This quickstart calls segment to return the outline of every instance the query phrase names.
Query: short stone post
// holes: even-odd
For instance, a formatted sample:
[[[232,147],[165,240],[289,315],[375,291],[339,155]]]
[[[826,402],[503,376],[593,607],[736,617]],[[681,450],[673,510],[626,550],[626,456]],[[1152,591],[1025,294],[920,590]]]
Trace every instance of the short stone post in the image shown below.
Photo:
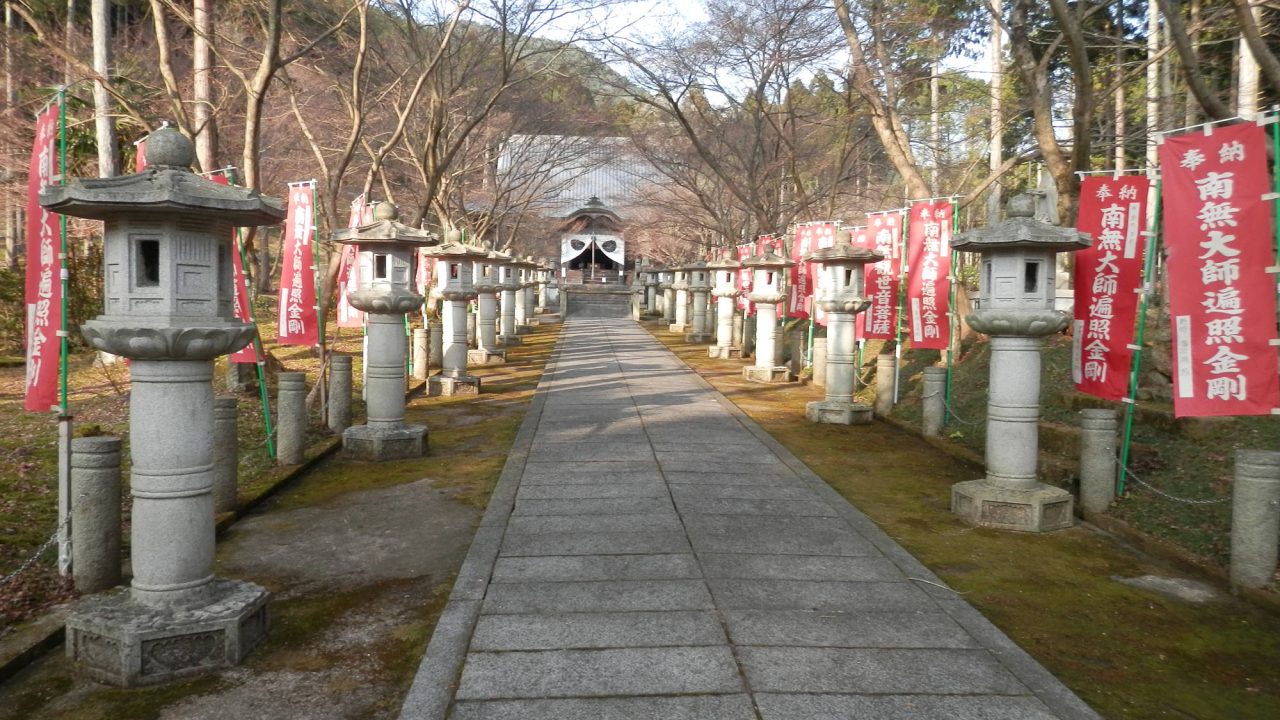
[[[331,355],[328,391],[328,410],[327,425],[331,432],[341,435],[352,423],[352,357],[348,355]]]
[[[71,479],[72,574],[76,590],[83,594],[95,593],[118,585],[121,581],[121,482],[120,467],[121,441],[116,436],[73,438],[71,449]]]
[[[757,329],[758,324],[756,315],[753,314],[743,317],[742,330],[742,357],[746,358],[751,357],[755,354],[756,349]]]
[[[815,386],[820,387],[826,387],[827,371],[827,354],[828,342],[826,337],[816,337],[813,339],[812,354],[812,381]]]
[[[433,367],[441,367],[443,354],[443,324],[438,320],[431,320],[428,326],[429,339],[428,352],[428,368]]]
[[[1086,409],[1081,412],[1080,485],[1079,501],[1086,513],[1105,513],[1114,499],[1118,467],[1116,455],[1118,421],[1115,411],[1108,409]]]
[[[425,381],[429,374],[429,334],[426,328],[415,328],[412,332],[412,347],[413,375],[414,379]]]
[[[945,393],[947,369],[943,367],[930,366],[923,369],[922,398],[922,432],[925,437],[938,437],[945,422]]]
[[[499,318],[499,296],[502,291],[499,275],[499,265],[509,259],[506,255],[491,251],[486,258],[475,262],[473,289],[477,292],[476,309],[476,348],[468,352],[468,364],[478,366],[496,364],[502,364],[506,362],[505,350],[498,348],[497,326]]]
[[[277,375],[277,408],[278,416],[276,428],[277,436],[277,465],[296,465],[304,462],[305,436],[307,421],[305,403],[307,391],[305,374],[301,372],[285,372]]]
[[[742,312],[735,308],[731,312],[731,346],[740,349],[744,346],[745,319]]]
[[[1230,579],[1234,587],[1258,588],[1270,585],[1276,571],[1278,546],[1280,539],[1280,452],[1242,449],[1236,451],[1232,503]]]
[[[222,396],[214,398],[214,472],[213,487],[214,513],[232,512],[237,506],[238,477],[238,435],[237,431],[238,411],[238,398],[231,396]]]
[[[660,275],[662,279],[659,285],[661,293],[662,322],[669,324],[676,322],[676,291],[672,286],[674,279],[674,272],[667,270]]]
[[[892,353],[885,353],[877,356],[876,382],[876,391],[874,405],[876,416],[886,417],[890,414],[894,405],[894,389],[897,371],[897,358]]]
[[[477,317],[477,313],[468,311],[466,314],[466,344],[468,348],[474,348],[478,347],[477,342],[478,338]]]

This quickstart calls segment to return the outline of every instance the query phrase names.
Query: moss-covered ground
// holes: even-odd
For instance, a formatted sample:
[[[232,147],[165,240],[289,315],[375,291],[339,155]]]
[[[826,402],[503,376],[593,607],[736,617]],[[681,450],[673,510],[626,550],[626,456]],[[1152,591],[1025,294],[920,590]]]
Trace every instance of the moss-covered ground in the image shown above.
[[[883,423],[851,427],[811,424],[804,419],[804,403],[822,398],[822,389],[811,385],[760,385],[742,381],[742,362],[707,359],[705,345],[689,345],[678,335],[651,328],[651,332],[812,469],[950,585],[1106,718],[1274,719],[1280,716],[1280,618],[1227,596],[1214,603],[1196,606],[1121,584],[1115,578],[1170,574],[1169,567],[1126,548],[1112,537],[1082,526],[1046,535],[1006,533],[968,527],[949,513],[950,485],[982,476],[980,468],[957,460],[909,434]],[[957,415],[974,410],[966,399],[956,405]],[[908,364],[903,378],[919,372],[919,364]]]
[[[332,583],[301,592],[289,586],[298,580],[264,574],[241,578],[262,584],[278,595],[271,605],[272,627],[266,643],[251,655],[243,667],[208,677],[152,688],[115,690],[78,679],[59,652],[51,653],[0,687],[0,720],[71,718],[90,720],[113,718],[226,717],[278,703],[291,692],[298,696],[300,717],[308,716],[304,700],[327,704],[326,717],[394,718],[448,595],[455,566],[442,573],[362,584]],[[509,348],[507,365],[470,369],[483,380],[480,396],[428,397],[419,395],[408,404],[407,419],[430,427],[428,455],[424,458],[372,464],[332,456],[270,497],[254,513],[272,514],[328,506],[353,493],[367,492],[432,478],[432,485],[472,514],[486,505],[555,342],[559,326],[536,327],[522,345]],[[286,352],[284,361],[291,370],[304,364]],[[458,564],[467,548],[464,542],[455,551]],[[229,549],[220,546],[220,562]]]

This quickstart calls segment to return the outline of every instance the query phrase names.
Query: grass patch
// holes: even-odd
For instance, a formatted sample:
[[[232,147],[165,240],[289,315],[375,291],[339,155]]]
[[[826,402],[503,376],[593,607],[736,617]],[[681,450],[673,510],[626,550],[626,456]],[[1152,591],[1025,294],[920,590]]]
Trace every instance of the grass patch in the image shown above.
[[[1167,569],[1122,547],[1111,538],[1082,527],[1045,535],[1006,533],[966,526],[949,513],[950,485],[982,476],[981,469],[959,462],[906,433],[882,423],[852,427],[810,424],[803,417],[804,403],[822,398],[817,387],[756,385],[742,380],[739,362],[707,359],[704,346],[686,344],[680,336],[656,330],[654,335],[746,412],[749,416],[936,573],[1104,716],[1115,718],[1193,717],[1244,720],[1280,718],[1280,618],[1233,599],[1210,605],[1188,605],[1124,585],[1112,578],[1168,573]]]

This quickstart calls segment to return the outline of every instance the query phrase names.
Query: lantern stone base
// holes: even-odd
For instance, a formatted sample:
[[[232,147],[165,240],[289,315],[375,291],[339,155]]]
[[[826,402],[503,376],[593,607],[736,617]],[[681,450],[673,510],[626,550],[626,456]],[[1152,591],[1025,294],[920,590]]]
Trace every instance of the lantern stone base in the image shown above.
[[[527,320],[525,324],[517,324],[515,327],[516,335],[524,335],[530,333],[532,329],[530,325]]]
[[[742,349],[739,347],[729,347],[713,346],[708,349],[708,357],[722,359],[738,359],[742,357]]]
[[[668,326],[668,331],[674,333],[685,333],[690,331],[693,326],[689,323],[670,323]]]
[[[507,335],[499,335],[497,339],[499,344],[510,346],[522,345],[522,339],[517,335]]]
[[[506,360],[505,350],[487,349],[481,348],[468,350],[467,363],[470,366],[498,365],[505,364]]]
[[[532,316],[527,319],[526,324],[529,327],[534,327],[542,325],[543,323],[542,319],[536,316]]]
[[[66,622],[66,656],[82,671],[94,680],[118,687],[132,687],[157,684],[237,665],[266,637],[269,623],[268,606],[269,592],[253,583],[215,578],[212,583],[212,600],[202,605],[153,608],[132,602],[127,588],[88,597],[78,603]]]
[[[430,377],[428,383],[428,395],[433,397],[440,396],[467,395],[476,395],[480,394],[481,381],[479,377],[463,375],[453,377],[438,375]]]
[[[752,365],[742,367],[742,373],[745,380],[753,382],[775,384],[792,382],[789,366],[784,365],[760,367]]]
[[[812,422],[823,424],[856,425],[871,424],[873,417],[873,410],[870,406],[844,401],[824,401],[807,402],[805,413],[806,419]]]
[[[709,333],[703,333],[691,332],[684,336],[685,341],[689,343],[706,343],[714,341],[715,338],[713,334]]]
[[[343,450],[347,456],[362,460],[373,461],[382,461],[421,457],[425,454],[428,444],[428,427],[421,425],[406,424],[395,427],[372,427],[368,425],[353,426],[343,431]]]
[[[1010,489],[983,479],[958,483],[952,487],[951,511],[969,524],[996,529],[1030,532],[1045,532],[1069,528],[1073,525],[1073,495],[1065,490],[1044,484],[1028,489]]]

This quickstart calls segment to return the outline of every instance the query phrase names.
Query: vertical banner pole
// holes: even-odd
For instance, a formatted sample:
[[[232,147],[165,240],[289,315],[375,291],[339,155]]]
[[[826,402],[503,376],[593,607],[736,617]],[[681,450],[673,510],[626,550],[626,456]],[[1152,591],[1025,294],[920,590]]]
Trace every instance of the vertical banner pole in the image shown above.
[[[1273,228],[1275,232],[1275,249],[1276,265],[1280,268],[1280,106],[1273,106],[1273,116],[1271,125],[1273,148],[1273,191],[1277,197],[1273,200]],[[1277,275],[1276,291],[1280,300],[1280,275]],[[1277,303],[1278,318],[1280,318],[1280,302]]]
[[[71,572],[71,552],[72,530],[70,523],[72,501],[70,475],[72,426],[72,417],[69,412],[68,391],[68,368],[69,350],[68,313],[69,269],[67,263],[67,215],[59,215],[60,232],[59,269],[61,293],[59,343],[60,377],[58,431],[58,496],[59,500],[58,543],[59,547],[58,560],[59,573],[65,576]],[[60,88],[57,95],[59,106],[59,184],[66,184],[66,152],[67,148],[65,88]]]
[[[262,342],[260,333],[255,332],[253,341],[255,352],[255,369],[258,380],[260,398],[263,410],[264,429],[269,456],[274,459],[276,455],[265,370],[265,349]],[[240,258],[242,268],[246,267],[245,262],[243,235],[243,228],[236,228],[236,250]],[[253,312],[253,289],[249,282],[247,272],[243,279],[251,317]],[[237,184],[233,169],[228,174],[228,178],[232,185]]]
[[[1149,298],[1154,288],[1155,261],[1159,248],[1158,240],[1162,205],[1161,182],[1157,180],[1152,225],[1148,228],[1141,300],[1139,305],[1135,346],[1130,375],[1129,396],[1125,404],[1124,425],[1120,459],[1120,468],[1116,482],[1116,494],[1121,497],[1125,490],[1125,476],[1132,438],[1132,427],[1138,388]]]
[[[899,282],[897,323],[895,329],[895,375],[893,383],[893,399],[895,406],[899,397],[899,383],[901,367],[903,326],[903,319],[906,312],[906,295],[907,289],[906,278],[908,270],[908,250],[910,218],[910,207],[902,215],[902,227],[900,241],[901,261],[899,265]]]
[[[944,397],[945,406],[942,423],[944,427],[948,424],[952,398],[953,362],[953,349],[959,336],[959,320],[956,306],[958,278],[956,273],[958,254],[955,250],[951,250],[949,276],[950,288],[949,311],[949,330],[946,360],[946,371]],[[956,202],[952,198],[951,205],[951,227],[949,239],[949,245],[953,242],[957,226],[956,209]]]

